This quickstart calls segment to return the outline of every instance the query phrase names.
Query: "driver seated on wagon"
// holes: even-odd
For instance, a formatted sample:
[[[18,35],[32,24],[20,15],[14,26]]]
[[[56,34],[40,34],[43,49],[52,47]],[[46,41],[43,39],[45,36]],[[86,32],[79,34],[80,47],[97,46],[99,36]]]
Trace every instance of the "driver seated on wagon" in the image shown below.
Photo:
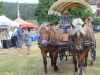
[[[71,27],[72,20],[73,19],[69,18],[69,12],[68,11],[64,11],[64,17],[60,19],[57,26],[59,26],[62,31],[64,34],[69,32],[70,27]]]

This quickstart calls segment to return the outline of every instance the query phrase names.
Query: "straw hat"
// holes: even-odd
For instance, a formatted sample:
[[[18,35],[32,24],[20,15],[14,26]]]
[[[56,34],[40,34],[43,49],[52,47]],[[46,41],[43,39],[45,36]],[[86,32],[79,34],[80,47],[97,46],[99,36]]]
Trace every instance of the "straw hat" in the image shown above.
[[[65,12],[64,10],[64,14],[67,13],[69,13],[67,9]]]

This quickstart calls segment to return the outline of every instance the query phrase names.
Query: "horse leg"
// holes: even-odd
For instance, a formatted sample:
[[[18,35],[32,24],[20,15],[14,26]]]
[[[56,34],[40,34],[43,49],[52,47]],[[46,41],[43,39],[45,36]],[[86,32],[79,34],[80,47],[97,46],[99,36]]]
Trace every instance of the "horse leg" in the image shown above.
[[[53,63],[54,67],[54,71],[58,71],[59,70],[56,64],[57,63],[58,53],[56,50],[54,53],[54,59]]]
[[[44,69],[44,73],[47,74],[47,62],[46,57],[43,57]]]
[[[79,61],[80,65],[79,71],[79,75],[84,75],[83,72],[83,68],[82,63],[83,62]]]
[[[42,51],[41,50],[42,57],[43,55],[43,59],[44,69],[44,75],[47,75],[47,64],[46,53]]]
[[[79,59],[80,68],[79,73],[79,75],[84,75],[83,72],[84,61],[86,54],[85,50],[81,55]]]
[[[73,75],[79,75],[77,64],[76,55],[76,53],[71,52],[73,59],[73,61],[75,69],[75,74]]]
[[[49,53],[49,55],[51,59],[51,67],[53,67],[53,57],[52,53]]]
[[[86,53],[85,58],[84,69],[85,71],[87,68],[87,61],[89,50],[84,53]]]

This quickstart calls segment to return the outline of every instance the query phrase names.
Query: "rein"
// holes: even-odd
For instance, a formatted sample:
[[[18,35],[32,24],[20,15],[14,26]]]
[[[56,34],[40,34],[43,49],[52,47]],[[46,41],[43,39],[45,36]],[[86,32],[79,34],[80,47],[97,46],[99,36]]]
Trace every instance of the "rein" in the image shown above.
[[[54,35],[54,40],[52,40],[52,32],[51,32],[52,30],[55,34],[56,32],[51,26],[50,29],[48,32],[49,35],[51,35],[47,38],[49,38],[49,40],[46,38],[42,39],[41,36],[38,41],[39,46],[42,46],[41,42],[42,40],[46,40],[48,44],[52,44],[55,43],[56,40]]]
[[[69,34],[69,41],[72,43],[70,45],[71,49],[74,49],[76,44],[81,44],[82,47],[88,46],[92,46],[93,44],[91,41],[90,37],[89,39],[89,34],[84,35],[86,36],[82,36],[82,41],[80,42],[76,42],[73,40],[73,36],[70,36]]]

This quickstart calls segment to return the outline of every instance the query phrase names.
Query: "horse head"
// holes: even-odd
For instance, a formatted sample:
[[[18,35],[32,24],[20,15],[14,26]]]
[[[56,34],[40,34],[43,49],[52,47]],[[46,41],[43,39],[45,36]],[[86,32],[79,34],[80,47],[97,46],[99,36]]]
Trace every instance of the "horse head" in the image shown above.
[[[49,34],[50,27],[50,23],[49,22],[46,22],[42,23],[39,29],[39,32],[41,40],[42,45],[47,45],[47,43],[49,39],[50,33]]]
[[[86,32],[86,28],[84,22],[79,18],[78,18],[74,20],[73,21],[71,25],[70,35],[71,37],[71,41],[74,42],[74,47],[75,45],[76,50],[82,50],[83,48],[82,44],[83,40],[84,35],[85,37]]]

